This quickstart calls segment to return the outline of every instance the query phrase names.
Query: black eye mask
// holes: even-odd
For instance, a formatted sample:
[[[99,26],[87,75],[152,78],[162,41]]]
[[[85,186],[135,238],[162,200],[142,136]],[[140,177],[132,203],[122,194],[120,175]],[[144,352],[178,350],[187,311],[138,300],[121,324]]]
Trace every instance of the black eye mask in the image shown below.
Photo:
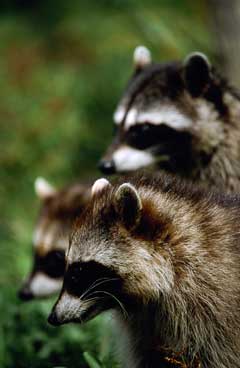
[[[156,146],[161,146],[163,153],[169,153],[176,148],[176,144],[180,142],[183,147],[186,142],[190,141],[190,134],[186,132],[180,132],[173,129],[164,124],[159,125],[155,125],[145,122],[147,123],[136,125],[130,128],[126,134],[126,140],[127,144],[135,148],[140,150],[144,150]]]
[[[38,272],[39,271],[44,273],[50,277],[53,278],[58,278],[63,277],[65,269],[65,252],[61,250],[53,250],[55,251],[50,251],[48,254],[43,257],[36,255],[35,258],[34,272]]]
[[[101,291],[105,293],[119,293],[121,285],[121,281],[117,274],[112,270],[94,261],[83,263],[77,262],[70,265],[65,275],[64,283],[64,287],[67,291],[69,293],[76,296],[81,296],[85,293],[86,297],[92,293],[97,293]],[[97,296],[96,294],[93,295]]]

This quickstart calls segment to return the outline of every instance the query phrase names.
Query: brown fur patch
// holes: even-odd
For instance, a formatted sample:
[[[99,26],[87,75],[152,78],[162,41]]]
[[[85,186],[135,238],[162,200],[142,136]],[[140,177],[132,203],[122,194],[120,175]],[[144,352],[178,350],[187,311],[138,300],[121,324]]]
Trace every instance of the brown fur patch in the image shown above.
[[[128,315],[126,322],[136,359],[140,359],[143,363],[136,368],[149,365],[155,368],[159,366],[159,362],[149,363],[160,347],[166,347],[173,351],[185,350],[184,357],[189,367],[193,366],[194,359],[198,356],[203,368],[230,368],[239,366],[239,348],[240,320],[239,310],[240,296],[240,239],[239,235],[240,197],[213,193],[168,176],[150,175],[122,177],[111,187],[101,193],[92,200],[76,224],[72,237],[72,245],[69,256],[71,262],[84,262],[95,261],[114,271],[123,281],[122,291],[119,295]],[[129,181],[135,188],[141,199],[143,207],[141,220],[137,228],[129,230],[121,220],[113,207],[115,194],[121,184]]]

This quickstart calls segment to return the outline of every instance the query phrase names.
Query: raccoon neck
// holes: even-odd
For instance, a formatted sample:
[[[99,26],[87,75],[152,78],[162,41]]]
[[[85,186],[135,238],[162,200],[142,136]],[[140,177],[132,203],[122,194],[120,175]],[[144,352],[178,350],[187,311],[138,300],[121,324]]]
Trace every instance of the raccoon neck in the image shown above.
[[[225,342],[230,335],[228,331],[221,330],[221,336],[206,335],[207,326],[203,323],[196,327],[189,337],[187,331],[192,320],[185,320],[176,308],[173,322],[167,313],[159,312],[160,305],[154,305],[148,306],[148,310],[139,308],[139,314],[134,316],[131,321],[128,321],[126,329],[128,337],[126,338],[127,344],[122,366],[128,368],[151,368],[168,367],[169,357],[176,357],[174,359],[178,367],[188,367],[195,368],[199,367],[199,362],[201,362],[200,368],[225,368],[240,367],[238,352],[239,350],[239,344],[235,338],[235,348],[237,352],[232,351],[226,346]],[[197,346],[193,341],[194,337],[199,339]],[[176,326],[176,320],[177,318],[182,325]],[[175,327],[180,329],[176,331],[170,331]],[[206,341],[201,341],[202,336]],[[125,320],[122,324],[126,324]]]
[[[225,118],[223,136],[212,156],[210,162],[199,170],[194,178],[194,181],[199,181],[214,189],[223,190],[230,192],[235,193],[240,191],[240,138],[240,128],[239,124],[240,118],[240,100],[229,92],[226,92],[224,96],[224,101],[228,108],[228,113]]]
[[[175,207],[173,210],[175,214],[174,222],[184,224],[183,228],[175,230],[181,233],[185,231],[186,238],[181,246],[178,241],[173,252],[173,244],[170,244],[169,260],[169,267],[174,266],[175,278],[170,290],[161,289],[163,282],[159,279],[159,294],[154,301],[149,301],[144,304],[139,302],[127,308],[129,318],[122,322],[128,334],[128,341],[130,345],[129,363],[122,365],[128,368],[156,368],[162,365],[164,368],[164,351],[170,351],[178,355],[181,351],[189,367],[194,367],[195,362],[200,359],[202,368],[225,368],[240,367],[239,355],[240,343],[240,318],[239,314],[240,294],[240,246],[238,223],[240,212],[236,207],[237,200],[219,205],[209,202],[206,206],[202,205],[192,211],[184,209],[189,214],[189,218],[182,219],[182,212]],[[171,273],[169,269],[165,269],[166,277]]]

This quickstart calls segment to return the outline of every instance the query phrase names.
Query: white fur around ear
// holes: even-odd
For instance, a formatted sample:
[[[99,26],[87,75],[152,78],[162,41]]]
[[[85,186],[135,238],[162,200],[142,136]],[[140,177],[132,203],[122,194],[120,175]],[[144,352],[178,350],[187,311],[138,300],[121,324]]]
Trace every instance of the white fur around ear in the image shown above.
[[[151,53],[145,46],[139,46],[135,48],[133,56],[133,61],[136,68],[144,68],[144,67],[152,62]]]
[[[189,62],[190,62],[194,59],[201,59],[207,64],[209,68],[211,68],[211,64],[208,58],[204,53],[196,51],[197,52],[193,52],[189,54],[188,54],[184,61],[184,64],[185,66],[189,64]]]
[[[36,178],[34,185],[37,196],[42,199],[46,199],[52,196],[56,193],[56,189],[42,177],[37,177],[39,178]]]
[[[100,192],[105,188],[109,186],[110,187],[111,185],[109,181],[104,178],[102,178],[97,180],[96,180],[92,187],[91,192],[92,196],[93,196]]]

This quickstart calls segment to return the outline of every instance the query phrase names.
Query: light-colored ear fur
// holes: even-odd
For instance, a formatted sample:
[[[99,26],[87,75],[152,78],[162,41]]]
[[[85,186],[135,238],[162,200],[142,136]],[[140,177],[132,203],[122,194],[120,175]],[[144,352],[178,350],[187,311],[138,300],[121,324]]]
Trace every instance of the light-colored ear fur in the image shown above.
[[[92,197],[96,195],[96,194],[100,192],[104,189],[109,186],[109,187],[111,186],[110,182],[106,179],[105,178],[101,178],[101,179],[96,180],[92,187],[91,191]]]
[[[195,58],[199,58],[203,59],[204,62],[208,65],[209,69],[211,68],[211,64],[207,56],[203,53],[196,51],[197,52],[193,52],[187,55],[183,63],[184,65],[185,66],[189,64],[189,62],[190,62]]]
[[[35,191],[38,197],[43,200],[53,196],[56,194],[56,189],[42,177],[37,177],[34,184],[35,190]]]
[[[148,65],[152,62],[151,53],[145,46],[139,46],[135,48],[133,56],[133,60],[135,67],[141,69]]]
[[[115,194],[115,198],[114,203],[116,212],[119,214],[121,220],[125,226],[129,229],[135,228],[139,223],[141,218],[142,210],[142,202],[140,197],[136,189],[132,184],[128,183],[123,183],[125,184],[120,185]]]

